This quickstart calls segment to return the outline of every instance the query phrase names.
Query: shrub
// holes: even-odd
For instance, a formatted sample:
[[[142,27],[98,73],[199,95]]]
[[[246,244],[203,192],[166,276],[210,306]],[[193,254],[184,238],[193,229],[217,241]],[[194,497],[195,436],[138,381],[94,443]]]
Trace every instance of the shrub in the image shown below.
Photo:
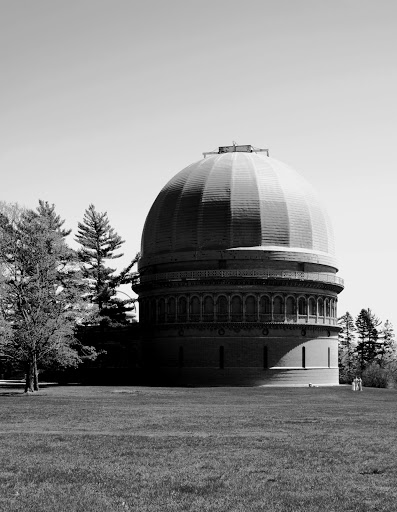
[[[380,367],[377,363],[373,363],[366,367],[362,374],[363,385],[367,387],[388,388],[393,388],[396,383],[395,378],[392,372],[387,369]]]

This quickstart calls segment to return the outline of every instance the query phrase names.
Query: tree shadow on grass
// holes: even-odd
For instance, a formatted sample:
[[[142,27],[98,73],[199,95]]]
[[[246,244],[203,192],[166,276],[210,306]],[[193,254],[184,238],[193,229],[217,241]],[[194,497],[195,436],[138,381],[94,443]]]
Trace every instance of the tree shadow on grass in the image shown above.
[[[0,397],[7,396],[25,396],[27,395],[24,391],[23,389],[13,390],[12,391],[10,390],[4,391],[0,389]]]

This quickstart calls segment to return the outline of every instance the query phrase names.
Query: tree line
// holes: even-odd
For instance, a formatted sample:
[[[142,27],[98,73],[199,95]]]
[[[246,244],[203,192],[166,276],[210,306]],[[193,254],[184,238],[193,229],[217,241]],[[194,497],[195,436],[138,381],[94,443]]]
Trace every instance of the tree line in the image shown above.
[[[0,361],[3,367],[22,370],[26,375],[25,392],[31,392],[39,390],[39,370],[74,367],[86,360],[95,359],[98,355],[94,347],[82,345],[76,337],[77,325],[96,325],[119,326],[130,322],[135,299],[129,297],[120,299],[117,293],[120,285],[133,283],[137,275],[133,268],[139,257],[138,253],[120,273],[108,266],[109,261],[124,256],[119,251],[124,241],[111,226],[106,212],[98,212],[92,204],[86,209],[82,222],[78,222],[78,229],[75,240],[80,245],[77,250],[71,249],[66,240],[72,231],[63,227],[65,222],[57,213],[53,204],[40,200],[37,209],[23,209],[16,204],[0,203]]]
[[[348,311],[337,320],[341,329],[339,335],[339,357],[340,379],[341,383],[350,383],[357,376],[362,377],[365,385],[380,387],[394,386],[397,382],[397,348],[392,324],[387,319],[384,323],[369,308],[361,310],[355,320]]]

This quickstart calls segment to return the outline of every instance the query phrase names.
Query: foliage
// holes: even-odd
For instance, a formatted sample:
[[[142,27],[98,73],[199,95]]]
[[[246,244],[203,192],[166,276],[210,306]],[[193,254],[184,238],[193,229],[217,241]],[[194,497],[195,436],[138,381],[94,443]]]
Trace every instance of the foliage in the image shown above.
[[[380,367],[376,362],[373,362],[367,366],[362,373],[363,385],[368,387],[387,388],[393,388],[395,384],[395,379],[393,373],[388,369]]]
[[[90,347],[81,347],[74,335],[76,320],[84,316],[85,310],[82,299],[84,288],[75,254],[66,244],[64,238],[68,232],[61,229],[63,223],[56,214],[53,206],[41,201],[36,211],[25,210],[17,222],[11,223],[8,218],[0,213],[0,259],[2,267],[2,273],[0,285],[0,311],[3,319],[10,327],[0,339],[0,354],[2,358],[12,363],[26,372],[26,391],[38,390],[38,372],[39,368],[75,366],[85,357],[95,357],[95,351]]]
[[[380,366],[384,368],[388,366],[393,363],[396,359],[397,355],[397,350],[393,326],[389,320],[386,320],[380,334],[381,342],[380,347],[378,351],[378,361]]]
[[[4,201],[0,201],[0,214],[4,215],[12,225],[19,221],[25,209],[22,207],[17,203],[9,203]]]
[[[338,319],[338,325],[340,326],[341,330],[338,336],[339,340],[339,353],[340,383],[346,383],[351,382],[357,371],[357,359],[355,351],[356,346],[355,339],[355,334],[356,330],[353,318],[349,312],[347,312]]]
[[[377,357],[379,348],[378,335],[379,335],[377,327],[381,324],[380,320],[375,315],[369,308],[367,309],[362,309],[359,314],[356,320],[356,328],[358,336],[358,341],[356,349],[360,368],[362,372],[365,368],[365,367],[375,361]]]
[[[340,383],[351,383],[356,375],[361,375],[365,386],[382,387],[393,387],[397,381],[397,348],[392,324],[387,320],[380,330],[381,322],[370,309],[362,309],[355,322],[348,311],[338,319],[338,323],[341,328],[339,335],[339,359]]]
[[[83,222],[78,224],[78,233],[75,240],[82,245],[78,252],[83,274],[90,286],[89,297],[98,307],[97,315],[91,318],[91,323],[98,319],[102,325],[115,325],[127,323],[127,312],[134,310],[134,298],[121,299],[117,297],[117,288],[124,284],[130,284],[135,280],[137,273],[132,271],[132,268],[138,260],[140,255],[136,255],[129,265],[118,274],[115,274],[115,269],[107,266],[107,261],[120,258],[124,254],[115,252],[120,249],[124,242],[111,226],[106,212],[104,213],[97,212],[92,203],[84,214]]]
[[[48,229],[56,232],[64,238],[68,236],[71,232],[71,229],[66,230],[62,228],[65,222],[60,216],[56,214],[55,208],[55,204],[50,205],[47,201],[39,200],[39,205],[36,211],[32,210],[25,211],[27,218],[36,219],[42,219],[45,223]]]

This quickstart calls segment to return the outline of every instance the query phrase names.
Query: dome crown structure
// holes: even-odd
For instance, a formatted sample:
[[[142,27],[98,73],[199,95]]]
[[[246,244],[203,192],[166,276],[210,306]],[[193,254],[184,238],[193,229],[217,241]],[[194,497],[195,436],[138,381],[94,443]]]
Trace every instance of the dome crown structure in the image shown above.
[[[306,253],[317,256],[317,262],[334,265],[334,244],[332,228],[327,215],[311,185],[289,166],[247,146],[220,147],[217,154],[206,154],[205,158],[188,166],[172,178],[161,190],[148,215],[142,237],[142,258],[186,252],[251,249],[256,251]]]

